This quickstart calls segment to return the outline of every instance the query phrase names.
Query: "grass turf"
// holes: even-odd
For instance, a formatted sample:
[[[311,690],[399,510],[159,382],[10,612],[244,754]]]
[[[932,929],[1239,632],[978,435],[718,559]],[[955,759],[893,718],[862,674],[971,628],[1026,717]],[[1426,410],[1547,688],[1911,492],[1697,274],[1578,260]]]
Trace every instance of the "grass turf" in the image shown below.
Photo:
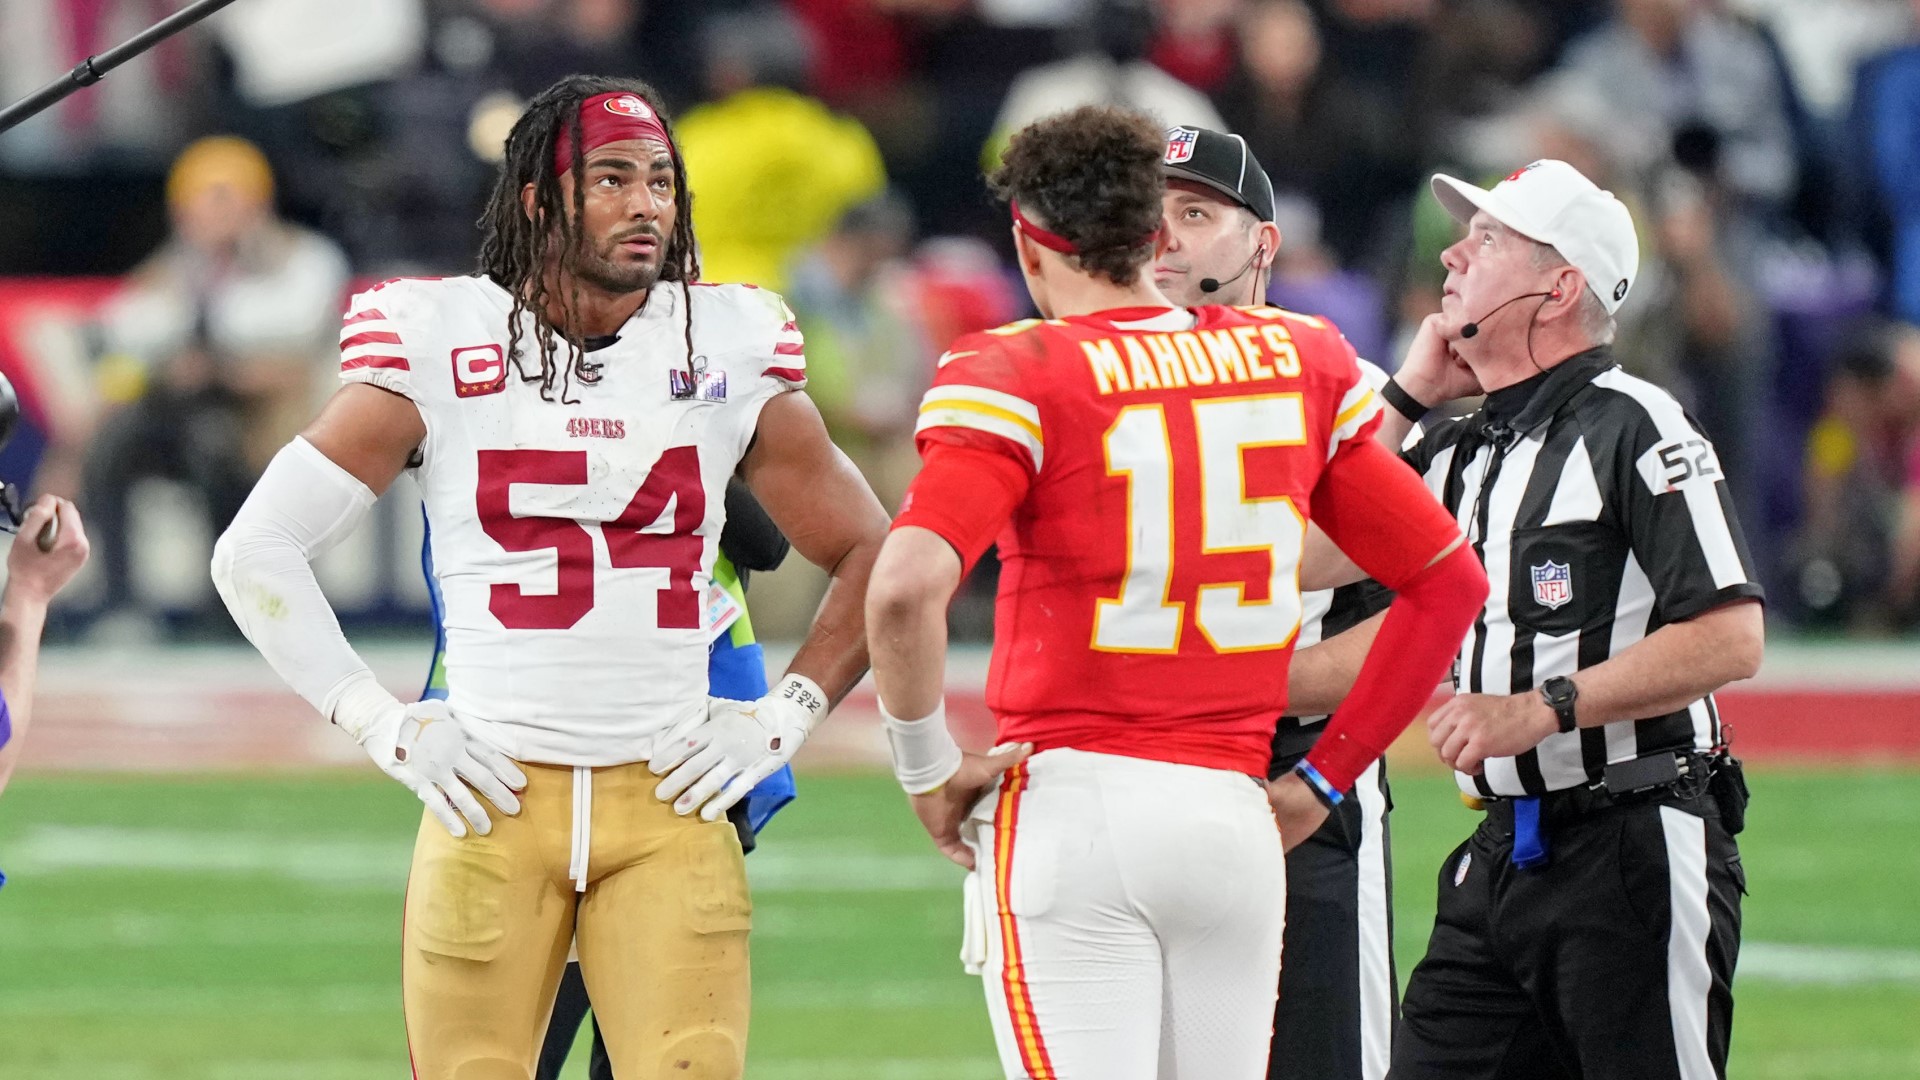
[[[399,907],[415,810],[408,794],[377,775],[330,773],[271,777],[24,777],[0,805],[0,863],[14,878],[0,893],[0,1074],[11,1080],[365,1080],[406,1076],[398,981]],[[749,1075],[757,1080],[983,1080],[998,1075],[979,984],[957,966],[958,875],[930,849],[886,776],[813,775],[749,861],[756,885],[755,1010]],[[1881,771],[1838,774],[1767,772],[1754,777],[1756,799],[1743,847],[1753,890],[1745,911],[1749,945],[1816,947],[1809,972],[1789,979],[1751,950],[1739,981],[1732,1075],[1750,1080],[1920,1077],[1920,922],[1912,918],[1920,891],[1920,772]],[[1430,925],[1436,867],[1473,824],[1442,777],[1421,774],[1396,781],[1397,943],[1404,980]],[[1868,959],[1866,976],[1819,960],[1828,955]],[[578,1053],[569,1078],[585,1075]]]

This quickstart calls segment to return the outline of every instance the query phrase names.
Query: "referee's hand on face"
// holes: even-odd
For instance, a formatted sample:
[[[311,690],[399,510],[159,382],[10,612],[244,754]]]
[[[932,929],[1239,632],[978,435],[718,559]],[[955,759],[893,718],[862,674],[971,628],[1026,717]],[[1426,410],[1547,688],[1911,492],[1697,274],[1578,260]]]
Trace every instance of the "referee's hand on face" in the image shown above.
[[[1534,747],[1559,729],[1555,713],[1538,694],[1494,695],[1458,694],[1434,710],[1428,717],[1429,741],[1445,764],[1468,775],[1480,775],[1485,759],[1518,755]]]
[[[1452,323],[1446,314],[1436,312],[1424,318],[1394,379],[1417,400],[1426,405],[1432,406],[1485,393],[1478,378],[1453,348],[1453,342],[1458,340],[1461,327]]]

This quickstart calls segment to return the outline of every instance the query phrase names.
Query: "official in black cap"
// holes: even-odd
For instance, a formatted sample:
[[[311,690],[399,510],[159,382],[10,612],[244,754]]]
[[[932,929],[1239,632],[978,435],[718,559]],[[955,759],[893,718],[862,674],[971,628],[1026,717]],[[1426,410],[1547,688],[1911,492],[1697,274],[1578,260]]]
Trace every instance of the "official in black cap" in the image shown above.
[[[1386,1073],[1397,1011],[1396,982],[1391,953],[1391,879],[1387,830],[1388,794],[1384,761],[1369,768],[1314,835],[1288,854],[1282,977],[1268,1075],[1273,1080],[1380,1080]],[[1172,127],[1162,165],[1169,184],[1164,199],[1166,245],[1154,268],[1156,284],[1171,300],[1184,306],[1264,304],[1269,273],[1283,238],[1273,221],[1275,200],[1270,180],[1241,137],[1201,128]],[[1303,593],[1303,620],[1295,643],[1303,649],[1356,625],[1384,608],[1392,597],[1374,582]],[[1325,726],[1325,715],[1279,718],[1269,776],[1280,776],[1306,755]],[[1362,359],[1362,370],[1379,385],[1386,374]]]
[[[1209,304],[1243,305],[1264,303],[1268,277],[1282,238],[1274,220],[1274,193],[1269,178],[1241,137],[1197,127],[1170,127],[1163,166],[1169,184],[1165,201],[1168,245],[1153,267],[1157,286],[1173,301],[1189,308]]]

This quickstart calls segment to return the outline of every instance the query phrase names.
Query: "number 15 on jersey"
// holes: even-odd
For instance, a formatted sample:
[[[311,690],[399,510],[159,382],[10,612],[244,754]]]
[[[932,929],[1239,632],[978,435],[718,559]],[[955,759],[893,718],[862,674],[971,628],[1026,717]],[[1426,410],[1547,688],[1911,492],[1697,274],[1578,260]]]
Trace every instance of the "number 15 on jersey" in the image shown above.
[[[1257,448],[1303,446],[1308,442],[1303,397],[1297,393],[1191,400],[1194,453],[1199,463],[1201,554],[1266,553],[1269,561],[1267,600],[1247,600],[1247,581],[1201,582],[1193,595],[1195,626],[1216,653],[1282,649],[1292,642],[1302,617],[1297,575],[1305,541],[1305,518],[1288,495],[1248,496],[1246,451]],[[1098,651],[1159,654],[1179,652],[1188,601],[1172,597],[1177,545],[1175,506],[1190,499],[1176,499],[1176,456],[1165,411],[1180,404],[1133,405],[1122,409],[1102,440],[1108,476],[1125,477],[1128,487],[1127,563],[1119,596],[1098,600],[1091,646]]]

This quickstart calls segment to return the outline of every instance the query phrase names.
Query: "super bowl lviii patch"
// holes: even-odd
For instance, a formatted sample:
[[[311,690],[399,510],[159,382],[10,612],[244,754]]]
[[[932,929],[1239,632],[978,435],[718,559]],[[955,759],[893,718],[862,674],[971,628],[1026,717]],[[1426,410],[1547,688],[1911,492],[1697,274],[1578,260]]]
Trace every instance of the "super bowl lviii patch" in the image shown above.
[[[727,399],[727,381],[725,371],[709,371],[705,357],[696,357],[689,369],[673,368],[668,370],[670,397],[674,400],[697,400],[724,403]]]

